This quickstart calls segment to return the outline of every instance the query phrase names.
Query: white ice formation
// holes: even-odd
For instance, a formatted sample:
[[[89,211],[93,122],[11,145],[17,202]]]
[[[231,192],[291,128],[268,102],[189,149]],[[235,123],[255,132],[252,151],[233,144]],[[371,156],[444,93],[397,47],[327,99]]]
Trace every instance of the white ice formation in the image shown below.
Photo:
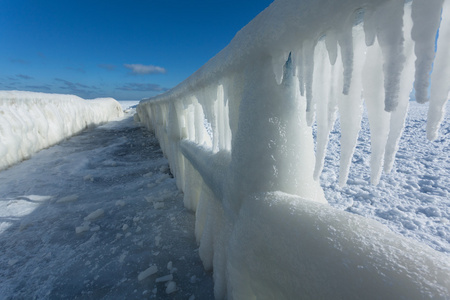
[[[88,100],[72,95],[51,94],[19,91],[0,91],[0,170],[8,167],[29,157],[38,151],[58,143],[64,139],[76,134],[90,126],[98,125],[118,118],[123,115],[120,104],[112,98],[107,98]]]
[[[417,298],[444,298],[450,296],[450,261],[447,256],[417,242],[398,236],[376,222],[328,207],[318,181],[323,165],[329,134],[339,112],[341,128],[341,156],[339,181],[342,186],[346,182],[360,126],[363,102],[367,108],[371,132],[371,182],[377,185],[382,171],[390,172],[404,124],[411,92],[414,87],[418,102],[429,101],[428,138],[436,138],[450,88],[450,0],[318,0],[276,0],[237,34],[230,44],[184,82],[167,93],[141,102],[137,109],[138,119],[156,134],[184,196],[185,205],[196,211],[196,235],[200,245],[200,255],[206,268],[214,268],[215,294],[216,298],[245,299],[295,299],[299,297],[316,299]],[[317,138],[315,153],[311,125],[317,122]]]

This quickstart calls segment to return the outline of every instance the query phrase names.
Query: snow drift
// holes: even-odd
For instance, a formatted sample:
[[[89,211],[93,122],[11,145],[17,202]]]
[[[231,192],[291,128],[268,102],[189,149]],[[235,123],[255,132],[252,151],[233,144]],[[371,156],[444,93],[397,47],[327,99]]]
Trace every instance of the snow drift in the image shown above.
[[[339,112],[341,123],[341,155],[339,183],[345,185],[360,127],[363,101],[367,107],[371,133],[371,182],[377,185],[382,171],[390,172],[404,124],[411,92],[414,87],[418,103],[430,101],[427,132],[430,139],[436,138],[449,90],[450,0],[414,0],[406,3],[402,0],[277,0],[238,33],[228,46],[184,82],[167,93],[141,102],[137,109],[137,118],[156,134],[184,196],[185,205],[196,211],[196,235],[200,245],[200,255],[206,269],[214,268],[215,294],[217,298],[255,299],[330,298],[446,298],[450,293],[450,264],[447,256],[419,243],[393,234],[380,224],[332,208],[327,205],[318,179],[322,170],[330,131]],[[311,127],[315,120],[317,124],[316,153]]]
[[[123,115],[120,104],[112,98],[93,99],[88,101],[73,95],[66,95],[16,91],[0,91],[0,170],[29,157],[35,152],[53,145],[68,137],[76,134],[90,126],[101,124],[115,119]]]

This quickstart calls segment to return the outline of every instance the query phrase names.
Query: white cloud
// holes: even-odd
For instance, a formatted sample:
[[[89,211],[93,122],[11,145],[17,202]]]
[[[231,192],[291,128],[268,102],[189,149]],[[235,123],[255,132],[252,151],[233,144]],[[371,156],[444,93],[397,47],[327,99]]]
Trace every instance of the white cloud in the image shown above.
[[[134,64],[124,64],[125,67],[129,69],[131,69],[133,74],[141,74],[139,75],[146,74],[161,74],[166,73],[166,70],[164,68],[157,66],[150,65]]]

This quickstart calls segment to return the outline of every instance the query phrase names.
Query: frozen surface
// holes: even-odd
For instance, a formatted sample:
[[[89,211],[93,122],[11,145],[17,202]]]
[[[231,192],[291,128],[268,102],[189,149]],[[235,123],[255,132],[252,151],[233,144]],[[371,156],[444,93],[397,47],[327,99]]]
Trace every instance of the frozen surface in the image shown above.
[[[366,112],[364,114],[347,186],[340,188],[336,182],[336,178],[339,168],[339,156],[340,148],[339,141],[340,131],[338,122],[332,131],[330,138],[324,171],[321,176],[321,183],[327,200],[333,207],[377,220],[386,225],[395,232],[422,242],[439,251],[450,254],[450,108],[448,104],[445,116],[440,131],[440,138],[431,143],[426,138],[426,106],[414,102],[410,102],[408,115],[392,171],[381,176],[380,183],[376,186],[370,184],[370,149],[369,126]]]
[[[89,127],[112,121],[122,116],[123,112],[118,102],[111,98],[106,98],[90,100],[85,100],[73,95],[50,94],[19,91],[0,91],[0,170],[29,157],[40,150],[56,144],[64,139],[74,135]]]
[[[88,130],[57,145],[41,151],[28,160],[0,172],[0,299],[164,299],[170,292],[170,299],[189,299],[192,295],[198,299],[213,299],[212,275],[205,272],[198,255],[198,248],[194,235],[194,215],[183,207],[182,198],[154,136],[133,123],[132,116],[127,113],[126,118]],[[164,203],[164,207],[155,210],[153,202]]]

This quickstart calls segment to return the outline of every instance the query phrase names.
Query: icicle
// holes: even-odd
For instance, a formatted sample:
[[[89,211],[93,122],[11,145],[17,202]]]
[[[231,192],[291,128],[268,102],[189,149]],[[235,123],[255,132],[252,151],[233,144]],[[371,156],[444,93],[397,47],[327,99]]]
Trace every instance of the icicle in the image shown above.
[[[376,15],[373,10],[367,8],[364,14],[364,24],[363,24],[365,35],[365,40],[366,46],[372,46],[375,40],[376,36],[376,24],[377,18],[376,20]]]
[[[217,100],[217,86],[212,86],[202,89],[200,93],[198,93],[198,100],[201,105],[204,114],[204,118],[205,118],[203,122],[209,123],[210,128],[207,130],[205,130],[207,134],[205,137],[205,142],[211,145],[212,148],[217,150],[218,146],[217,127],[216,113],[215,108]]]
[[[201,145],[206,142],[206,134],[204,125],[204,121],[205,119],[203,110],[201,104],[197,102],[197,103],[194,104],[194,110],[195,134],[195,142]]]
[[[343,94],[348,95],[351,83],[352,78],[353,66],[353,59],[354,55],[353,50],[353,40],[352,33],[353,21],[347,21],[345,25],[342,29],[338,37],[338,41],[341,49],[341,56],[344,69],[343,76],[344,76],[343,89]]]
[[[185,108],[186,112],[187,120],[187,125],[188,139],[194,141],[196,140],[195,120],[195,107],[193,103],[191,103]],[[189,101],[190,102],[193,100]]]
[[[218,150],[222,150],[225,149],[225,140],[226,136],[225,131],[225,123],[224,119],[225,119],[224,113],[225,115],[224,106],[224,90],[223,85],[219,85],[217,89],[217,101],[215,107],[217,116],[216,120],[217,120],[218,142]]]
[[[304,63],[305,65],[304,58],[304,47],[305,46],[301,45],[298,51],[295,55],[294,57],[294,61],[297,67],[297,76],[299,81],[300,95],[303,96],[305,95],[305,89],[304,70]]]
[[[307,113],[306,116],[308,126],[312,126],[314,116],[313,101],[312,84],[313,86],[314,62],[314,52],[316,44],[312,42],[306,42],[304,46],[303,56],[304,58],[304,76],[306,96],[307,103],[306,110]]]
[[[384,58],[383,70],[384,72],[385,104],[385,110],[389,112],[394,111],[398,104],[398,98],[400,79],[405,59],[403,52],[403,19],[404,1],[390,1],[377,11],[378,30],[377,32],[378,42],[382,50]]]
[[[340,115],[341,131],[341,155],[340,160],[339,183],[341,187],[346,183],[353,153],[356,145],[358,135],[360,128],[362,113],[361,92],[362,88],[361,81],[362,74],[362,69],[364,61],[363,38],[363,30],[361,26],[352,28],[355,36],[355,44],[354,46],[356,55],[352,64],[354,70],[353,81],[350,87],[347,95],[343,95],[338,99],[338,103]],[[353,58],[353,46],[351,49],[347,49],[347,52],[351,52]]]
[[[416,100],[419,103],[424,103],[428,101],[428,92],[430,76],[435,53],[435,40],[437,31],[439,26],[443,0],[414,0],[412,4],[412,12],[411,12],[414,25],[412,29],[412,37],[415,42],[415,54],[417,58],[415,65],[415,80],[414,84]]]
[[[443,18],[439,30],[439,38],[437,42],[437,51],[434,63],[434,69],[431,78],[431,96],[428,114],[427,131],[427,138],[434,141],[437,137],[438,130],[443,117],[445,104],[449,98],[450,84],[450,53],[449,49],[450,43],[450,1],[448,0],[444,4],[442,14]]]
[[[331,65],[333,65],[336,63],[337,55],[337,43],[338,43],[337,39],[337,35],[335,31],[331,30],[329,31],[328,31],[325,37],[326,48],[328,52],[329,60]]]
[[[410,12],[411,10],[411,5],[405,5],[404,21],[405,43],[404,52],[406,59],[402,77],[401,75],[399,98],[399,103],[395,111],[391,112],[389,134],[385,150],[384,161],[384,172],[389,173],[392,169],[396,153],[398,149],[398,143],[402,134],[406,116],[409,105],[410,92],[414,78],[414,64],[413,55],[412,55],[414,46],[410,34],[412,26],[412,21]]]
[[[281,83],[283,79],[283,71],[284,65],[290,54],[286,53],[288,52],[282,52],[284,53],[279,53],[272,55],[272,65],[275,76],[277,83],[277,84],[281,84]]]
[[[390,114],[382,109],[384,100],[383,93],[383,72],[381,64],[379,63],[382,59],[382,54],[378,44],[376,41],[372,46],[367,49],[366,60],[364,67],[363,76],[364,99],[366,104],[370,126],[371,148],[370,164],[371,168],[371,183],[377,185],[381,174],[385,148],[389,131],[389,126]]]
[[[343,67],[338,63],[333,66],[329,64],[329,59],[327,59],[327,50],[329,56],[328,46],[326,49],[324,43],[319,42],[316,48],[316,60],[314,76],[314,93],[317,105],[316,109],[317,123],[316,162],[314,172],[314,180],[318,180],[323,168],[325,155],[329,137],[329,134],[335,122],[337,105],[336,98],[335,92],[338,85],[336,83],[336,78],[341,77],[335,72]]]

